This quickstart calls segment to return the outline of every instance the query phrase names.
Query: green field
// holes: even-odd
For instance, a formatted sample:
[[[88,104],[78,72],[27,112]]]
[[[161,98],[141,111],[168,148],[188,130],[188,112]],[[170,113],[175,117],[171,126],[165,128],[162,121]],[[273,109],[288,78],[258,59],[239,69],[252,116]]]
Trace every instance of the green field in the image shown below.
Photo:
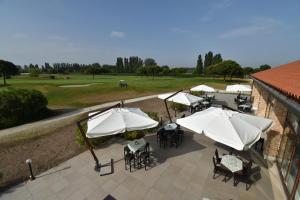
[[[204,84],[211,86],[218,89],[224,89],[227,84],[246,82],[247,80],[236,79],[230,82],[224,82],[223,79],[196,77],[156,77],[153,79],[152,77],[136,76],[123,76],[101,75],[97,75],[94,80],[92,76],[84,75],[55,75],[55,79],[51,79],[46,75],[39,78],[34,78],[26,76],[19,76],[13,77],[7,81],[9,85],[8,87],[27,88],[39,90],[47,97],[49,103],[49,107],[54,108],[75,108],[84,107],[111,101],[125,99],[159,93],[179,90],[180,89],[188,89],[192,86]],[[119,80],[125,80],[129,86],[128,88],[120,88],[118,85]],[[64,85],[82,85],[84,84],[94,84],[86,87],[58,87]]]

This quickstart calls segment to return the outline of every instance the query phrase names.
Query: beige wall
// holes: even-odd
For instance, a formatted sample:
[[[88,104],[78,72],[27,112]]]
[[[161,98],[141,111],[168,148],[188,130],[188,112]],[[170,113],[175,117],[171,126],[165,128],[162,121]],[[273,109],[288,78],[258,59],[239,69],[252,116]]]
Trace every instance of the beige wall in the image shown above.
[[[287,114],[287,109],[277,100],[270,94],[261,88],[254,82],[253,85],[253,89],[252,93],[253,99],[253,106],[255,110],[255,114],[258,116],[265,117],[269,118],[273,120],[274,124],[272,128],[267,134],[267,138],[265,142],[264,155],[269,158],[274,160],[278,152],[282,135]]]

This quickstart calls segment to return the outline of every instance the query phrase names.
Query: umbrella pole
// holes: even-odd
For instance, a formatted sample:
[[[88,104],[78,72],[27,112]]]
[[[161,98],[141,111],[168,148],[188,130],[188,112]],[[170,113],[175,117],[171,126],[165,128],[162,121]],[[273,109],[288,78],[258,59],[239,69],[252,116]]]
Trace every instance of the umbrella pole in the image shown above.
[[[95,165],[94,170],[96,171],[100,171],[101,165],[100,167],[99,161],[93,150],[93,149],[89,141],[84,133],[83,129],[80,123],[81,122],[77,122],[77,125],[84,140],[87,148],[88,148],[92,155],[95,162]]]
[[[167,104],[166,100],[164,100],[165,105],[169,118],[170,122],[172,123],[171,115],[170,114]]]
[[[86,147],[88,148],[92,155],[95,162],[95,168],[94,166],[95,171],[100,171],[101,166],[97,157],[94,151],[93,152],[93,148],[90,143],[87,137],[86,136],[84,131],[81,125],[81,122],[86,121],[87,121],[91,118],[92,118],[97,115],[109,110],[113,108],[120,107],[121,107],[121,104],[119,103],[117,104],[112,106],[101,111],[99,111],[95,113],[94,114],[87,117],[78,121],[77,124],[77,125],[82,136],[85,142]]]
[[[176,92],[165,99],[164,100],[165,105],[169,118],[169,119],[172,124],[172,121],[170,113],[168,108],[167,103],[166,101],[170,98],[174,96],[183,90],[180,90]]]

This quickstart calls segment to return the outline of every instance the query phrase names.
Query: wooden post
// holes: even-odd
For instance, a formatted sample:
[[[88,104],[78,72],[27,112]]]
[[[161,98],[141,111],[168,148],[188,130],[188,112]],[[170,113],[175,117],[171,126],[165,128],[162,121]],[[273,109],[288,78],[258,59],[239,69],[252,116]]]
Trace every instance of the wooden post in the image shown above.
[[[82,122],[87,121],[95,116],[113,108],[116,108],[121,106],[121,104],[119,103],[115,105],[101,111],[99,111],[95,113],[94,114],[80,120],[76,123],[85,142],[86,147],[88,148],[92,155],[95,162],[95,168],[94,166],[95,171],[100,171],[101,165],[94,151],[93,152],[93,148],[88,139],[81,125]]]
[[[169,119],[172,124],[172,121],[170,113],[168,108],[167,103],[166,101],[170,98],[174,96],[183,90],[180,90],[176,92],[165,99],[164,100],[165,105],[169,118]]]

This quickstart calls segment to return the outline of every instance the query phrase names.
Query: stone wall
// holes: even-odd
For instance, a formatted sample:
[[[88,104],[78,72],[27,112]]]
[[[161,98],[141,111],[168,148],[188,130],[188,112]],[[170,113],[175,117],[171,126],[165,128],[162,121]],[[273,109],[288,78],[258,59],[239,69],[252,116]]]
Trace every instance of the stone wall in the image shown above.
[[[252,97],[253,99],[253,107],[256,108],[255,114],[258,116],[262,117],[266,117],[272,119],[274,123],[273,126],[270,131],[268,131],[265,143],[264,152],[265,157],[271,159],[275,159],[278,153],[279,148],[282,134],[283,134],[284,126],[287,114],[287,109],[276,99],[270,94],[266,91],[261,88],[258,84],[254,82],[253,85]]]

